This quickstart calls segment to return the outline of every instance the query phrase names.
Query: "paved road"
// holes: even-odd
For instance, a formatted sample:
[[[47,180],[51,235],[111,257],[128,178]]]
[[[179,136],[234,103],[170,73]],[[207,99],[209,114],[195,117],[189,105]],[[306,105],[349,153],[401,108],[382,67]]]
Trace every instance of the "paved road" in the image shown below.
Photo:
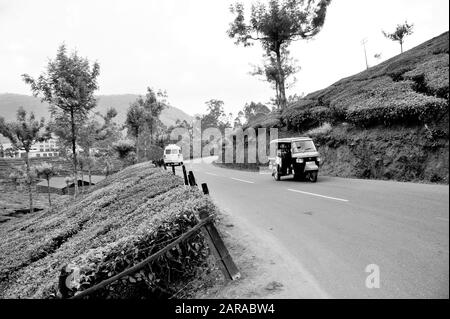
[[[198,183],[204,182],[208,183],[212,198],[224,211],[240,216],[266,234],[274,238],[295,257],[312,276],[320,288],[333,298],[449,298],[449,186],[338,178],[320,176],[316,184],[295,181],[286,178],[276,183],[270,175],[220,168],[203,162],[186,164],[187,169],[194,171]],[[380,272],[380,288],[368,289],[366,285],[366,267],[371,264],[378,264]]]

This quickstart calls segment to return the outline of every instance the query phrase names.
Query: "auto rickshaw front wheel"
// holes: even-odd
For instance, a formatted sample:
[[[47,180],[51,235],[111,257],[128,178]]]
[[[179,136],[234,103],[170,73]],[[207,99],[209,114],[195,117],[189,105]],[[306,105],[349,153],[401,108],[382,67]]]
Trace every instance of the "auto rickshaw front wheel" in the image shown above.
[[[312,171],[307,174],[307,178],[309,181],[314,183],[317,182],[318,172],[316,171]]]

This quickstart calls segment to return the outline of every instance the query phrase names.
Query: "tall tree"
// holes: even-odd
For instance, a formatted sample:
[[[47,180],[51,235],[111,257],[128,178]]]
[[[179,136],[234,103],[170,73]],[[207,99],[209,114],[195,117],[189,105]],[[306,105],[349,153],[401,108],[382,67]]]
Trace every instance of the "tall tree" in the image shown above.
[[[213,127],[217,128],[221,131],[224,131],[224,129],[231,126],[230,120],[229,116],[225,113],[224,108],[224,102],[220,100],[212,99],[204,103],[207,105],[207,113],[201,117],[201,122],[202,130],[206,128]]]
[[[276,73],[277,83],[279,92],[280,108],[285,108],[287,103],[286,96],[285,76],[283,68],[282,51],[288,47],[292,41],[300,39],[309,39],[315,36],[321,29],[324,23],[328,5],[331,3],[331,0],[269,0],[268,4],[258,3],[252,5],[251,10],[251,14],[249,22],[245,22],[244,9],[243,3],[237,3],[231,6],[230,11],[235,15],[235,19],[230,25],[228,32],[230,37],[235,39],[235,43],[250,47],[256,40],[261,43],[265,52],[269,52],[275,56]]]
[[[141,102],[144,108],[147,109],[150,114],[149,128],[150,134],[150,143],[153,144],[153,137],[161,123],[159,120],[159,117],[162,111],[166,106],[165,100],[167,97],[167,93],[160,90],[157,93],[150,88],[147,88],[147,92],[144,100]]]
[[[83,168],[88,170],[89,183],[92,184],[92,168],[95,162],[95,160],[92,154],[93,150],[107,152],[112,148],[113,143],[119,140],[121,136],[118,125],[113,120],[117,115],[117,111],[113,108],[109,108],[104,115],[100,112],[94,113],[104,121],[101,123],[95,118],[93,118],[84,123],[79,131],[78,143],[82,151],[79,166],[82,171],[82,178],[83,176]]]
[[[128,135],[132,136],[135,141],[135,145],[137,161],[139,162],[139,153],[138,149],[139,143],[139,139],[146,123],[148,123],[149,119],[149,115],[147,111],[140,105],[136,102],[133,102],[128,109],[126,117],[125,124],[128,130]]]
[[[409,35],[413,34],[413,24],[409,25],[406,20],[404,24],[398,24],[395,31],[391,33],[388,33],[384,31],[382,31],[383,35],[390,40],[399,42],[401,47],[401,53],[403,53],[403,48],[404,38]]]
[[[158,132],[158,128],[163,123],[158,119],[162,111],[166,106],[165,100],[168,95],[160,90],[156,92],[152,89],[148,87],[145,97],[139,96],[130,106],[127,112],[127,116],[125,124],[128,129],[128,134],[135,138],[136,144],[136,153],[137,161],[139,161],[139,145],[141,141],[139,139],[147,130],[150,138],[150,144],[153,144],[154,134]]]
[[[89,113],[96,105],[96,100],[93,93],[98,89],[97,80],[100,68],[98,63],[96,62],[91,66],[87,58],[82,58],[75,52],[68,55],[65,45],[61,45],[58,50],[56,58],[48,63],[46,72],[42,73],[36,80],[24,73],[23,78],[26,83],[30,84],[33,95],[50,104],[50,110],[52,115],[64,119],[68,122],[70,131],[69,138],[72,150],[73,172],[75,180],[77,180],[77,131],[82,120],[86,118]],[[78,189],[76,181],[74,196],[76,196]]]
[[[260,76],[265,81],[273,85],[276,93],[275,96],[275,104],[277,108],[281,108],[281,100],[282,100],[280,88],[280,84],[278,80],[278,72],[277,61],[276,57],[273,53],[269,51],[264,54],[264,59],[262,65],[257,65],[253,66],[253,71],[249,74],[256,76]],[[295,74],[300,70],[300,67],[296,65],[296,61],[291,57],[289,52],[284,46],[281,52],[281,58],[282,72],[283,80],[285,84],[285,88],[288,89],[296,82]]]
[[[32,185],[33,179],[33,175],[31,174],[29,153],[33,144],[44,141],[50,138],[50,133],[45,127],[44,118],[37,120],[32,112],[27,117],[27,113],[23,108],[19,108],[17,115],[17,120],[14,122],[5,122],[1,116],[0,119],[0,133],[9,139],[11,143],[16,149],[25,151],[26,176],[26,181],[28,188],[30,213],[34,211],[33,206]]]

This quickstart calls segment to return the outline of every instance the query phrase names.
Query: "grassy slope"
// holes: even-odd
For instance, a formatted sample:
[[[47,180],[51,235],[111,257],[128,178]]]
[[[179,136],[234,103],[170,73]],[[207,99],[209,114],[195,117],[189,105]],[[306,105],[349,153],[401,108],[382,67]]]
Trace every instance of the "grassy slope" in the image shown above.
[[[89,193],[82,196],[74,202],[67,200],[58,201],[52,211],[46,210],[0,225],[0,252],[0,298],[20,297],[29,298],[39,298],[48,297],[55,293],[60,269],[64,265],[71,262],[82,267],[93,263],[95,269],[90,271],[94,275],[91,284],[107,278],[103,271],[116,273],[125,268],[127,263],[133,263],[133,258],[116,261],[121,256],[131,254],[137,260],[143,259],[154,250],[142,250],[136,248],[150,246],[157,240],[164,241],[177,236],[196,223],[195,215],[201,210],[207,210],[214,213],[216,207],[196,188],[185,188],[180,178],[160,169],[156,169],[146,162],[125,169],[95,186]]]
[[[329,87],[309,94],[300,102],[290,106],[282,115],[287,117],[299,110],[310,107],[335,107],[341,109],[347,109],[365,107],[373,107],[377,102],[388,103],[395,103],[395,100],[425,99],[432,96],[447,99],[449,91],[449,33],[447,32],[395,57],[353,76],[342,79]],[[424,76],[425,87],[418,88],[416,82],[422,75]]]
[[[309,94],[303,99],[289,106],[285,111],[271,114],[257,122],[249,124],[253,127],[280,127],[280,136],[312,135],[320,141],[320,150],[326,161],[322,171],[327,174],[348,177],[376,178],[415,181],[422,180],[448,182],[448,107],[449,85],[449,33],[447,32],[406,52],[358,74],[345,78],[326,88]],[[423,107],[431,116],[426,121],[406,123],[407,119],[391,123],[383,118],[386,109],[393,113]],[[333,122],[333,129],[317,134],[310,134],[312,129],[319,126],[325,122]],[[358,125],[358,120],[362,115],[379,121],[365,121],[363,125]],[[435,106],[440,106],[439,111],[433,112]]]

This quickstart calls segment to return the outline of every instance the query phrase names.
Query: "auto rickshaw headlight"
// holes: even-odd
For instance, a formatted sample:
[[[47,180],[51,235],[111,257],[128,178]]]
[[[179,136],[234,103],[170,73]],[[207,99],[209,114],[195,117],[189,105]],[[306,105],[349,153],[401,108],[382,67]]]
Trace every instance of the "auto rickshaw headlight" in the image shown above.
[[[298,163],[302,163],[305,161],[303,159],[299,158],[297,158],[296,162]]]
[[[317,159],[318,162],[321,162],[321,158],[319,156]]]

